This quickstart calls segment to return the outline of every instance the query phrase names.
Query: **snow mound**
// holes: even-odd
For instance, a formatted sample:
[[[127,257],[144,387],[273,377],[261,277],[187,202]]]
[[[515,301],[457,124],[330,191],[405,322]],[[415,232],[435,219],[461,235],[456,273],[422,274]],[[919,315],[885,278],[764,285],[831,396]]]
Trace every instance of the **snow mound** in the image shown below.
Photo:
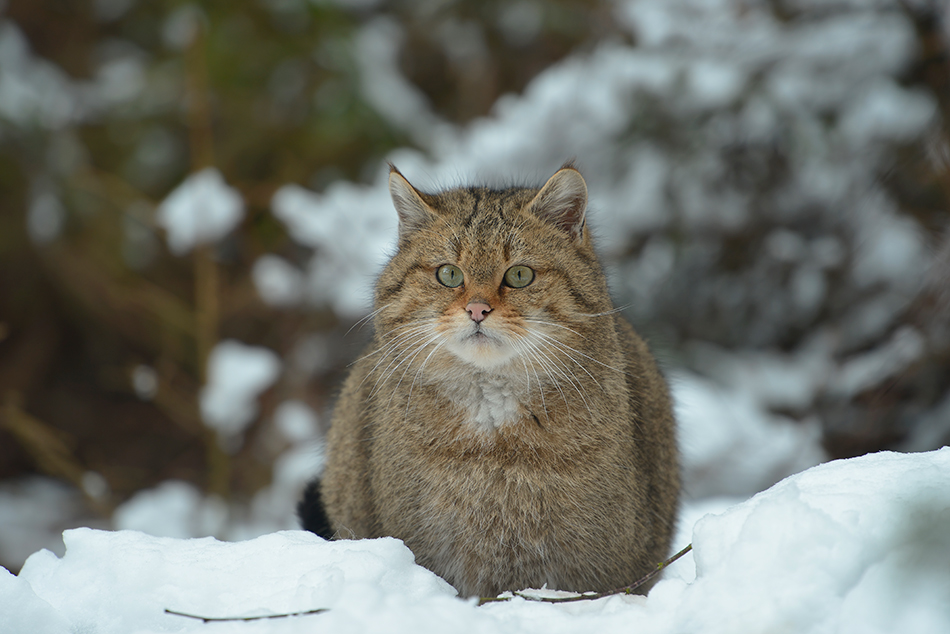
[[[950,477],[950,447],[935,452],[916,454],[881,453],[821,465],[792,477],[718,515],[707,515],[696,523],[693,536],[696,579],[673,575],[657,584],[648,597],[624,596],[558,605],[516,599],[477,607],[474,600],[458,599],[450,585],[414,563],[412,553],[397,539],[328,542],[306,532],[288,531],[234,543],[203,539],[158,538],[131,531],[107,532],[82,528],[64,533],[67,552],[61,559],[45,550],[31,556],[18,577],[0,570],[0,632],[14,634],[165,632],[213,631],[218,632],[556,632],[564,631],[711,632],[950,632]],[[290,618],[208,624],[164,612],[168,609],[208,617],[243,617],[305,611],[326,607],[326,613]]]
[[[696,523],[693,536],[697,580],[687,588],[677,610],[678,631],[793,632],[831,631],[842,632],[950,632],[950,447],[926,454],[902,454],[886,452],[823,464],[791,477],[718,516],[707,516]]]
[[[67,554],[60,560],[46,550],[32,555],[17,579],[8,578],[0,583],[0,603],[13,594],[30,597],[23,586],[31,587],[35,596],[16,616],[21,623],[67,622],[71,629],[51,628],[47,632],[83,631],[103,634],[197,630],[208,627],[199,621],[165,613],[166,609],[210,617],[259,615],[310,610],[316,607],[332,607],[323,625],[334,631],[354,631],[363,629],[396,606],[409,612],[421,605],[436,605],[455,595],[453,588],[430,572],[413,564],[413,555],[396,539],[327,542],[312,534],[300,531],[275,533],[244,542],[220,542],[213,538],[189,539],[158,538],[134,531],[105,532],[79,528],[64,533]],[[279,629],[273,621],[255,626],[236,622],[231,627],[251,632]],[[319,624],[312,620],[291,619],[288,623],[301,629]],[[43,632],[34,628],[16,630],[0,627],[3,632]]]

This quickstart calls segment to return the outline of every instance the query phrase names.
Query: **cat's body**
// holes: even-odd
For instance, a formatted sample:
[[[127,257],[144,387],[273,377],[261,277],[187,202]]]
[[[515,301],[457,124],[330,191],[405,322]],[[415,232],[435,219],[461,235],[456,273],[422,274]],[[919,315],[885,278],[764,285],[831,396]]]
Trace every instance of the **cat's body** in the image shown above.
[[[328,460],[321,487],[331,530],[339,538],[393,536],[403,539],[421,564],[441,575],[464,595],[491,596],[501,591],[540,586],[577,591],[608,590],[633,582],[667,556],[678,496],[678,463],[668,390],[645,344],[612,308],[604,277],[585,228],[586,186],[578,171],[566,166],[541,189],[457,189],[433,195],[419,193],[393,169],[389,183],[400,219],[400,248],[381,275],[376,289],[375,339],[345,382],[328,436]]]

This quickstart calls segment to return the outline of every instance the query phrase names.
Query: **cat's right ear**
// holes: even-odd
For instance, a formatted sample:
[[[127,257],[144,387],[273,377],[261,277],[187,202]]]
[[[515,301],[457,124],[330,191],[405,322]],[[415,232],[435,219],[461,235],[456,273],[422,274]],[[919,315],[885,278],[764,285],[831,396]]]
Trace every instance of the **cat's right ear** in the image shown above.
[[[419,192],[410,184],[394,166],[390,163],[389,187],[394,206],[399,216],[399,241],[404,240],[417,231],[431,223],[436,217],[435,213],[423,199]]]
[[[567,164],[550,178],[527,207],[542,219],[554,225],[576,241],[585,240],[585,219],[588,197],[586,182],[573,165]]]

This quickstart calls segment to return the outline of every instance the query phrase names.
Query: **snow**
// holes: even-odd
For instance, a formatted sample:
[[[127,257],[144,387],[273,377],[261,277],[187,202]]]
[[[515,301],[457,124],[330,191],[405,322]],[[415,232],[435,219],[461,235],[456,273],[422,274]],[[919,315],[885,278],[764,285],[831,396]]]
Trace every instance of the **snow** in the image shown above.
[[[950,627],[950,497],[950,447],[927,454],[880,453],[821,465],[791,478],[718,516],[707,516],[695,525],[693,537],[697,579],[687,590],[676,614],[682,625],[696,624],[699,631],[712,615],[718,624],[712,631],[765,631],[941,632]]]
[[[117,508],[113,515],[113,524],[116,529],[146,531],[151,535],[165,537],[190,537],[194,535],[209,535],[220,534],[227,520],[227,508],[223,501],[215,497],[204,499],[199,491],[191,484],[180,481],[165,481],[154,489],[139,491],[131,498]]]
[[[854,357],[842,366],[829,387],[831,392],[852,396],[881,383],[885,379],[899,375],[923,355],[925,342],[919,333],[910,326],[903,326],[883,345],[876,349]]]
[[[183,50],[192,44],[202,25],[207,19],[204,13],[196,4],[185,4],[172,11],[165,19],[162,26],[162,38],[165,45],[169,48],[175,50]]]
[[[147,81],[145,64],[143,60],[131,55],[126,55],[107,61],[98,68],[96,80],[97,84],[96,90],[100,97],[109,105],[116,105],[133,101],[144,92]]]
[[[167,196],[156,211],[156,222],[166,230],[169,248],[177,255],[182,255],[201,245],[218,241],[238,225],[243,218],[244,206],[240,194],[234,189],[227,185],[217,168],[209,167],[191,175]]]
[[[218,431],[223,438],[239,435],[258,414],[256,398],[276,381],[281,369],[281,362],[277,354],[266,348],[246,345],[234,340],[226,340],[217,344],[209,355],[207,372],[208,382],[200,392],[200,411],[205,424]]]
[[[355,48],[360,71],[362,92],[367,99],[379,113],[393,124],[404,129],[420,140],[427,141],[430,135],[434,116],[430,111],[427,100],[421,91],[404,78],[397,65],[403,32],[391,18],[378,17],[361,29],[356,38]]]
[[[54,548],[58,554],[63,552],[59,536],[68,521],[66,517],[77,516],[82,508],[82,501],[77,491],[58,481],[37,477],[32,477],[19,480],[0,482],[0,561],[20,564],[32,553],[43,548]]]
[[[274,425],[289,442],[298,442],[315,437],[318,432],[318,417],[309,406],[298,400],[288,400],[281,403],[277,408],[274,414]]]
[[[688,565],[662,579],[647,596],[622,596],[565,604],[546,604],[519,598],[478,607],[472,599],[457,598],[449,585],[414,562],[412,553],[397,539],[326,541],[303,531],[284,531],[241,542],[156,537],[133,531],[68,530],[64,535],[66,551],[62,558],[44,550],[31,556],[17,577],[0,570],[0,605],[16,607],[0,611],[0,631],[11,634],[166,632],[314,632],[555,632],[584,631],[661,633],[686,632],[946,632],[950,623],[950,447],[928,453],[908,454],[882,453],[823,464],[791,477],[746,501],[700,518],[692,529],[694,578]],[[326,612],[291,618],[209,624],[164,612],[169,610],[207,617],[250,617],[320,609]]]
[[[185,540],[152,537],[135,531],[107,532],[79,529],[65,533],[66,554],[61,560],[46,551],[33,556],[16,581],[7,575],[0,584],[5,600],[12,584],[21,595],[29,596],[22,583],[35,592],[37,606],[20,621],[30,629],[1,628],[4,632],[44,634],[30,624],[53,620],[58,614],[75,631],[110,633],[176,631],[197,631],[207,627],[199,622],[163,613],[165,609],[194,613],[210,611],[207,616],[250,615],[305,610],[332,605],[335,609],[323,623],[332,631],[353,631],[368,622],[386,623],[396,613],[415,607],[420,616],[430,609],[448,606],[454,590],[433,574],[413,564],[412,554],[397,540],[387,539],[359,542],[327,542],[301,531],[278,533],[239,543],[218,542],[212,538]],[[227,629],[249,631],[302,631],[315,622],[297,618],[283,624],[276,622],[233,624]]]
[[[0,119],[5,119],[24,126],[35,124],[51,129],[63,127],[71,120],[81,116],[82,102],[77,90],[71,86],[65,73],[56,65],[31,56],[26,39],[20,30],[10,21],[3,21],[0,25]]]
[[[133,368],[131,377],[133,389],[139,398],[146,401],[152,400],[157,395],[159,383],[158,375],[154,368],[143,364],[139,364]]]
[[[395,246],[397,220],[385,184],[385,176],[381,173],[378,186],[373,188],[342,182],[333,183],[324,194],[313,193],[295,185],[285,185],[274,194],[271,205],[274,215],[285,224],[293,240],[316,250],[308,267],[307,293],[311,302],[318,305],[330,304],[339,315],[351,318],[363,316],[371,302],[373,283],[380,268]]]
[[[315,418],[306,406],[298,402],[289,402],[289,407],[279,407],[274,417],[280,417],[282,430],[290,428],[296,442],[274,460],[270,485],[256,492],[250,503],[226,502],[216,495],[205,495],[190,483],[172,480],[166,481],[151,489],[139,491],[115,510],[112,519],[113,527],[120,530],[137,530],[157,536],[185,538],[211,535],[230,541],[246,540],[278,531],[298,528],[296,506],[306,482],[322,472],[325,460],[325,445],[322,437],[316,433]],[[44,542],[34,540],[33,545],[42,546]]]
[[[61,202],[54,192],[47,190],[41,190],[34,194],[27,212],[27,231],[33,242],[40,245],[49,243],[56,239],[61,234],[66,218],[66,212]]]
[[[91,498],[97,500],[105,500],[110,492],[109,482],[100,474],[94,471],[85,471],[80,478],[80,485],[84,493]]]
[[[918,130],[935,115],[935,106],[928,96],[919,92],[909,92],[899,87],[892,81],[882,79],[867,87],[865,93],[859,97],[846,114],[842,132],[859,143],[864,143],[867,138],[890,137],[896,140],[908,140],[914,137]]]
[[[718,384],[729,391],[743,393],[763,411],[774,409],[807,410],[830,379],[837,372],[830,354],[834,347],[831,334],[817,331],[797,352],[784,354],[773,351],[726,350],[707,343],[694,343],[690,348],[693,365],[700,371],[710,376],[714,375]]]
[[[684,494],[690,498],[700,498],[719,495],[747,496],[766,488],[784,477],[824,461],[827,457],[820,448],[821,428],[816,421],[797,422],[770,412],[746,392],[720,386],[682,370],[671,378],[683,461]]]
[[[303,297],[305,289],[306,281],[304,274],[292,264],[279,256],[269,254],[260,257],[255,263],[252,270],[252,278],[259,294],[266,304],[276,307],[291,307],[299,304]]]

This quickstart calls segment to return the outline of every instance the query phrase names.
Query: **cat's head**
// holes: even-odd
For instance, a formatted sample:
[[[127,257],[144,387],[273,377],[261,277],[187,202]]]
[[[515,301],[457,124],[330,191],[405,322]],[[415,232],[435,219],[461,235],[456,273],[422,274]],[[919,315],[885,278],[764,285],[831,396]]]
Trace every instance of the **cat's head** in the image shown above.
[[[388,183],[399,218],[399,244],[397,252],[383,272],[376,288],[376,327],[394,360],[399,357],[410,365],[455,358],[484,370],[529,372],[539,366],[555,369],[563,363],[560,359],[581,344],[590,317],[611,309],[602,271],[593,250],[586,224],[587,186],[579,171],[566,165],[539,188],[455,188],[431,195],[417,190],[393,166]]]

